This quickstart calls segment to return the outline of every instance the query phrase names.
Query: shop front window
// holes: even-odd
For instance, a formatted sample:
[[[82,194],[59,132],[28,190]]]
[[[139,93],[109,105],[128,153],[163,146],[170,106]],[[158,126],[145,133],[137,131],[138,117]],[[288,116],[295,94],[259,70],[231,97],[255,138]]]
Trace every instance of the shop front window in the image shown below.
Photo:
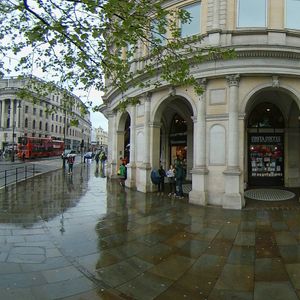
[[[249,149],[250,167],[249,165],[250,173],[249,171],[251,185],[282,185],[283,183],[284,160],[283,151],[283,135],[277,134],[251,134],[249,142]]]
[[[257,105],[250,115],[248,123],[249,134],[248,135],[248,166],[249,184],[252,186],[282,186],[284,183],[284,134],[281,132],[284,127],[284,121],[283,116],[279,109],[274,105],[270,103],[263,103],[258,105]]]

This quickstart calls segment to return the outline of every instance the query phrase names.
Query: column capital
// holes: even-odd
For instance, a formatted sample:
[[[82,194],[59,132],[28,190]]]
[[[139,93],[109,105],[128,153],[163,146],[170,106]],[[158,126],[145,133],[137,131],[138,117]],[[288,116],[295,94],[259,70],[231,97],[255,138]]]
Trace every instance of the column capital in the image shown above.
[[[161,128],[162,124],[161,122],[149,122],[149,126],[153,128]]]
[[[227,82],[229,86],[239,86],[240,79],[240,75],[238,74],[232,74],[234,75],[230,75],[226,76]]]
[[[145,102],[149,102],[150,101],[152,96],[152,92],[146,92],[143,94],[145,101]]]

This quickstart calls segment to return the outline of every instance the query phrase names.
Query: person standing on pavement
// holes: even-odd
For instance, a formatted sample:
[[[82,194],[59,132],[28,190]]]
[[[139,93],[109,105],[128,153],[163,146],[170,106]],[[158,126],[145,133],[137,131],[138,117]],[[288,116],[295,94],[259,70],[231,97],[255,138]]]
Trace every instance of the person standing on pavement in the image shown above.
[[[75,155],[71,154],[70,153],[67,157],[68,169],[68,174],[72,174],[73,170],[73,166],[75,161]]]
[[[175,196],[176,194],[176,188],[175,173],[175,169],[173,165],[171,164],[169,169],[166,173],[167,176],[169,181],[170,190],[168,195],[169,197],[171,196]]]
[[[104,170],[105,166],[105,162],[107,158],[105,152],[102,150],[99,157],[101,164],[101,170],[105,171]]]
[[[165,170],[164,170],[162,165],[161,165],[158,171],[159,175],[158,190],[158,194],[163,195],[164,191],[164,179],[166,175],[166,174]]]
[[[120,185],[123,187],[125,187],[125,181],[127,178],[127,171],[124,161],[120,166],[118,172],[118,173],[120,180]]]
[[[176,188],[176,197],[183,198],[183,189],[182,187],[184,175],[183,162],[182,160],[178,155],[177,158],[175,162],[175,170]]]

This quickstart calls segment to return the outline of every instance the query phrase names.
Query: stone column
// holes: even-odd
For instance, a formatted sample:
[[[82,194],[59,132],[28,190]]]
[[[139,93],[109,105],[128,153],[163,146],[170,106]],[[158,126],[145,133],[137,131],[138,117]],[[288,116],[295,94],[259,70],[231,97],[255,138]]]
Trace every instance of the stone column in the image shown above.
[[[108,154],[107,167],[107,176],[112,176],[117,174],[117,164],[116,145],[116,140],[117,136],[116,135],[115,118],[115,114],[113,112],[109,112],[111,113],[108,113],[108,137],[110,141],[108,144],[108,151],[107,156]]]
[[[150,109],[151,93],[146,93],[144,97],[144,148],[143,146],[144,152],[144,156],[143,163],[140,167],[139,178],[139,184],[137,188],[139,191],[146,192],[150,191],[153,188],[152,185],[150,177],[151,170],[150,159],[150,127]]]
[[[9,128],[11,131],[11,138],[9,138],[10,143],[14,144],[13,143],[14,139],[14,135],[16,131],[16,122],[15,105],[16,101],[15,99],[11,99],[10,102],[10,119]]]
[[[7,122],[6,124],[7,120],[7,112],[6,114],[7,108],[7,102],[4,98],[4,100],[2,100],[2,128],[6,128]]]
[[[2,128],[2,116],[3,104],[3,100],[0,100],[0,128]]]
[[[21,126],[21,111],[22,107],[21,106],[21,100],[16,100],[16,128],[20,128]]]
[[[150,163],[150,130],[149,126],[150,118],[150,105],[151,95],[152,94],[148,93],[145,98],[145,104],[144,110],[145,108],[144,119],[144,142],[145,146],[144,151],[145,149],[144,158],[144,163],[145,165],[149,165]]]
[[[130,122],[131,120],[130,127],[130,158],[129,163],[127,166],[127,180],[126,185],[131,188],[135,188],[136,184],[136,157],[135,153],[136,145],[136,107],[137,106],[133,105],[130,108]]]
[[[189,202],[199,205],[207,205],[207,178],[208,172],[206,164],[206,79],[201,79],[198,83],[202,85],[203,90],[203,94],[199,98],[197,105],[197,116],[194,120],[194,166],[191,172],[192,174],[192,189],[189,195]]]
[[[226,76],[229,88],[229,114],[228,118],[227,149],[228,159],[227,168],[224,172],[225,178],[225,194],[223,195],[222,204],[224,208],[236,209],[240,209],[244,206],[244,201],[240,193],[240,176],[241,174],[239,166],[239,132],[238,109],[238,100],[239,84],[240,78],[238,74]]]

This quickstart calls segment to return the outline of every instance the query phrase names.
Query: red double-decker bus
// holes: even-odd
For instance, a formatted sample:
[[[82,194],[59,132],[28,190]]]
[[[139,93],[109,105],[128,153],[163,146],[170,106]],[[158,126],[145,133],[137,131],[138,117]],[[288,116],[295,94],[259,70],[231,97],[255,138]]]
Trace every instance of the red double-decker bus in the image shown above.
[[[63,153],[64,149],[64,142],[59,140],[54,140],[51,138],[26,137],[19,137],[18,140],[18,158],[22,159],[29,158],[44,157],[59,156]]]

